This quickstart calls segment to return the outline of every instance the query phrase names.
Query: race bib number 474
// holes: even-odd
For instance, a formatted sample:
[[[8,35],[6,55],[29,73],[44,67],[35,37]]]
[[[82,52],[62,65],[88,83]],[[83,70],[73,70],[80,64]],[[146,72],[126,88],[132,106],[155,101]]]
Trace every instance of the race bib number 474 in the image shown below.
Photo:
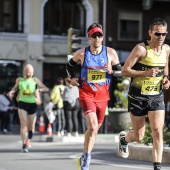
[[[88,81],[89,82],[94,83],[105,82],[106,80],[106,74],[105,70],[101,70],[103,69],[99,70],[88,70],[87,74],[88,76],[87,75]]]

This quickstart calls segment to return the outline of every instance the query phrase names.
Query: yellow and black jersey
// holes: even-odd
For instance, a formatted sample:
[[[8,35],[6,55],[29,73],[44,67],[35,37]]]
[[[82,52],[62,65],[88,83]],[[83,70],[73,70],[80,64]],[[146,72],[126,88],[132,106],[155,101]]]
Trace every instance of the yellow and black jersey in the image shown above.
[[[158,55],[154,53],[154,52],[150,47],[148,43],[149,42],[144,42],[146,47],[147,52],[147,56],[143,60],[139,60],[132,68],[132,69],[140,71],[146,71],[152,68],[157,68],[161,71],[155,76],[157,77],[136,77],[132,78],[131,86],[129,90],[129,97],[136,98],[134,99],[139,99],[143,100],[148,99],[154,96],[158,95],[162,93],[162,86],[163,74],[165,66],[167,61],[165,45],[162,45],[162,50],[161,54]]]

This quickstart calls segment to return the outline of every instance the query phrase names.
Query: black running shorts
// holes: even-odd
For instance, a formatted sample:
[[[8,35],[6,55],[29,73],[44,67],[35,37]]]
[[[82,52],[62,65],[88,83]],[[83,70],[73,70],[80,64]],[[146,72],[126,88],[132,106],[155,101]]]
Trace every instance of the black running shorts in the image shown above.
[[[26,111],[28,113],[26,114],[32,115],[30,114],[35,114],[36,110],[37,110],[37,106],[36,103],[27,103],[20,101],[19,100],[18,107],[20,109],[22,109]]]
[[[164,97],[164,95],[162,94],[158,96],[157,95],[154,99],[154,97],[147,101],[136,100],[129,97],[128,98],[128,111],[132,113],[132,115],[137,116],[142,116],[147,115],[148,111],[163,110],[165,110]]]

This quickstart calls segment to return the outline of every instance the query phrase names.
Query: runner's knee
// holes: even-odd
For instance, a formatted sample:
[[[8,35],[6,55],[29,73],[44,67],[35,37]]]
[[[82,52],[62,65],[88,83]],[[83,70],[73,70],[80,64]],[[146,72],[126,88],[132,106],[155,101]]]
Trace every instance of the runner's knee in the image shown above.
[[[162,129],[158,129],[156,128],[152,130],[152,134],[153,140],[154,138],[161,139],[163,135]]]

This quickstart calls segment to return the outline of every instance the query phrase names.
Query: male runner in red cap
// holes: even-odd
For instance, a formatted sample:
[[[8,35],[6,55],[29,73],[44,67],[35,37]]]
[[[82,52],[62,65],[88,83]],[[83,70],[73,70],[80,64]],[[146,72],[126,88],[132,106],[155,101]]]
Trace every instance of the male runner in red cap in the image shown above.
[[[102,45],[103,39],[103,32],[101,24],[93,23],[95,24],[90,25],[87,31],[88,36],[88,40],[91,45],[85,48],[79,49],[70,60],[67,65],[67,72],[71,79],[71,84],[79,87],[79,97],[80,103],[84,113],[85,118],[87,122],[87,130],[85,134],[85,138],[83,155],[79,158],[76,159],[76,163],[79,170],[89,170],[89,166],[91,157],[91,152],[94,145],[95,138],[102,123],[105,115],[105,111],[108,104],[108,100],[110,99],[109,92],[109,88],[112,74],[114,76],[121,76],[121,67],[116,51],[113,49]],[[81,66],[81,77],[78,82],[78,78],[75,77],[73,69],[74,67],[80,60]]]

